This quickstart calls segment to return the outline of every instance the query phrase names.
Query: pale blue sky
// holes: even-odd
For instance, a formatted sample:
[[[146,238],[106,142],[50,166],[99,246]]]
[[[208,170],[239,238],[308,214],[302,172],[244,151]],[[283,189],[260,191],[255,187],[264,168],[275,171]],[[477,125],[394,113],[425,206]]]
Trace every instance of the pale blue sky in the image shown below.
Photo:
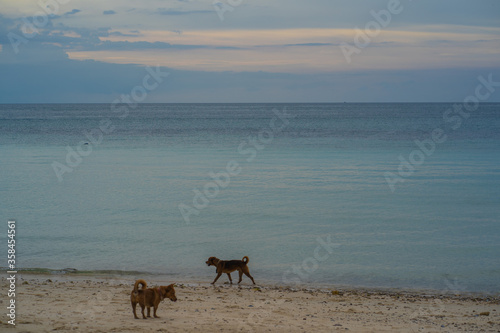
[[[277,0],[273,1],[255,0],[119,0],[104,1],[82,0],[0,0],[0,103],[75,102],[92,102],[109,103],[143,85],[147,65],[170,75],[149,90],[142,102],[417,102],[460,101],[474,92],[478,76],[492,73],[495,80],[500,82],[500,1],[494,0],[412,0],[361,1],[349,0]],[[495,93],[489,101],[500,101],[500,93]]]

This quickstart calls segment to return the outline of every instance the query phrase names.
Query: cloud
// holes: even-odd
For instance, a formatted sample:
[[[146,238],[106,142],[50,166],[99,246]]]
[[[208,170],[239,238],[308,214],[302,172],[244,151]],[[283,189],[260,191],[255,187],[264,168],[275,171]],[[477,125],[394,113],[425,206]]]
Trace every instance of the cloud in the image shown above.
[[[20,32],[12,27],[16,25],[16,24],[15,20],[6,17],[1,14],[0,15],[0,44],[5,46],[6,45],[10,44],[10,41],[8,37],[8,33],[11,32],[15,32],[13,31]]]
[[[48,63],[58,63],[70,60],[67,54],[61,47],[46,43],[33,43],[29,42],[23,46],[17,54],[10,45],[5,45],[0,53],[0,65],[8,65],[17,64],[23,66],[43,66]]]
[[[0,101],[17,103],[28,102],[85,102],[85,97],[88,101],[112,101],[112,97],[116,94],[128,92],[135,82],[140,82],[144,75],[141,66],[133,65],[119,65],[103,63],[89,60],[85,61],[77,61],[69,59],[64,51],[59,47],[52,45],[43,45],[30,42],[19,54],[15,54],[8,48],[4,48],[0,54],[0,71],[2,75],[0,79]]]
[[[158,8],[156,11],[157,14],[171,16],[189,15],[196,14],[208,14],[208,13],[212,14],[215,12],[211,10],[187,10],[168,8],[170,9],[162,8]]]
[[[282,46],[287,47],[295,47],[299,46],[308,47],[325,46],[328,46],[337,45],[339,44],[327,43],[301,43],[297,44],[286,44]]]
[[[105,10],[104,12],[103,10],[103,15],[112,15],[116,14],[116,11],[112,10]]]
[[[316,74],[308,74],[272,73],[263,71],[247,72],[214,72],[178,70],[162,66],[161,71],[171,73],[166,82],[148,96],[147,102],[350,102],[440,102],[460,101],[470,94],[477,81],[477,76],[492,73],[495,81],[500,80],[500,70],[496,68],[469,69],[447,68],[432,70],[363,70]],[[68,58],[63,49],[55,45],[44,45],[30,42],[17,56],[8,48],[3,48],[0,54],[0,103],[76,103],[91,102],[110,103],[122,94],[128,94],[134,86],[141,84],[146,72],[143,66],[127,64],[115,64],[89,60],[81,61]],[[490,101],[500,101],[500,95],[495,94]]]
[[[78,9],[74,9],[68,12],[64,13],[64,16],[67,16],[76,14],[82,11]]]
[[[129,37],[136,37],[141,36],[141,35],[140,31],[135,30],[133,31],[129,31],[129,33],[124,33],[120,31],[113,31],[109,32],[108,30],[107,36],[112,36]],[[100,36],[103,37],[105,36]]]
[[[118,42],[104,41],[104,42],[96,44],[89,45],[81,50],[84,51],[100,51],[109,50],[130,51],[139,50],[162,49],[176,49],[185,50],[201,48],[208,48],[208,46],[200,45],[173,45],[168,43],[162,42],[134,42],[122,41]]]
[[[316,73],[348,70],[429,68],[452,67],[471,67],[471,59],[480,67],[500,65],[498,29],[468,28],[466,32],[459,30],[465,28],[453,26],[424,27],[421,31],[387,30],[372,38],[368,46],[352,56],[353,62],[348,66],[339,46],[343,42],[354,44],[356,32],[352,30],[323,28],[311,29],[193,30],[176,33],[171,30],[137,31],[121,31],[107,26],[87,27],[83,26],[71,27],[59,21],[49,20],[46,26],[39,29],[39,33],[29,43],[43,43],[61,46],[71,58],[80,60],[91,59],[116,63],[130,63],[166,66],[186,70],[215,71],[264,71],[286,73]],[[0,19],[4,31],[12,30],[19,34],[21,21]],[[116,18],[112,17],[107,23],[113,26]],[[3,33],[4,44],[8,44]]]

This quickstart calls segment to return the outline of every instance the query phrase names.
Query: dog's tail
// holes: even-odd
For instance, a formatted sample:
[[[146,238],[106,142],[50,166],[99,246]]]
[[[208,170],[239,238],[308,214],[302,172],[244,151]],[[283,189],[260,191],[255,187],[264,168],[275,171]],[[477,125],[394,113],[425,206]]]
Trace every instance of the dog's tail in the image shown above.
[[[244,256],[242,259],[242,261],[246,264],[248,264],[249,260],[248,256]]]
[[[140,283],[142,286],[142,290],[145,290],[147,288],[147,284],[145,280],[141,279],[138,279],[135,283],[133,291],[135,295],[136,294],[138,293],[138,287]]]

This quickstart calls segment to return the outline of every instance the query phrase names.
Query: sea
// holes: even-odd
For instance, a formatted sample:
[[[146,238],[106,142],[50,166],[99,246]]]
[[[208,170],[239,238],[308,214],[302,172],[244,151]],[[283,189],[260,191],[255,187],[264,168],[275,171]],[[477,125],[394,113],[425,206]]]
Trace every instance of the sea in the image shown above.
[[[176,282],[191,281],[212,282],[216,270],[204,263],[211,255],[226,260],[249,257],[249,270],[257,283],[301,287],[356,288],[435,291],[442,293],[500,294],[500,104],[465,105],[458,103],[218,104],[0,104],[1,236],[4,255],[0,267],[7,270],[7,221],[15,220],[16,268],[22,273],[112,275],[131,281],[145,275]],[[242,284],[252,283],[244,275]],[[228,282],[225,275],[217,283]]]

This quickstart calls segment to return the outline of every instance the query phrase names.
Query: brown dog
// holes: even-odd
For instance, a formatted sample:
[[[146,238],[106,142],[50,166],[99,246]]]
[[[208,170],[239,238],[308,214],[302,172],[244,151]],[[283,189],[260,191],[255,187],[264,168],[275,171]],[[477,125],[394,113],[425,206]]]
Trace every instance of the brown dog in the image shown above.
[[[215,257],[211,257],[205,262],[209,266],[215,266],[217,275],[215,279],[212,283],[213,285],[223,273],[226,273],[228,277],[231,284],[232,284],[232,279],[230,273],[231,273],[237,270],[239,274],[239,278],[238,285],[242,280],[242,275],[244,274],[250,278],[255,285],[254,278],[250,275],[249,270],[247,265],[249,261],[249,257],[245,256],[240,260],[234,260],[224,261],[219,259]]]
[[[150,308],[153,307],[154,311],[154,317],[159,318],[156,313],[158,307],[160,302],[167,298],[168,298],[172,301],[177,301],[175,293],[174,284],[170,284],[169,286],[162,286],[154,288],[147,288],[147,283],[142,279],[138,279],[135,283],[133,291],[131,293],[131,302],[134,315],[135,319],[139,319],[136,313],[136,306],[138,302],[141,307],[141,312],[144,320],[150,317]],[[144,311],[145,307],[147,307],[147,317],[145,316]],[[140,283],[143,289],[139,290],[138,287]]]

